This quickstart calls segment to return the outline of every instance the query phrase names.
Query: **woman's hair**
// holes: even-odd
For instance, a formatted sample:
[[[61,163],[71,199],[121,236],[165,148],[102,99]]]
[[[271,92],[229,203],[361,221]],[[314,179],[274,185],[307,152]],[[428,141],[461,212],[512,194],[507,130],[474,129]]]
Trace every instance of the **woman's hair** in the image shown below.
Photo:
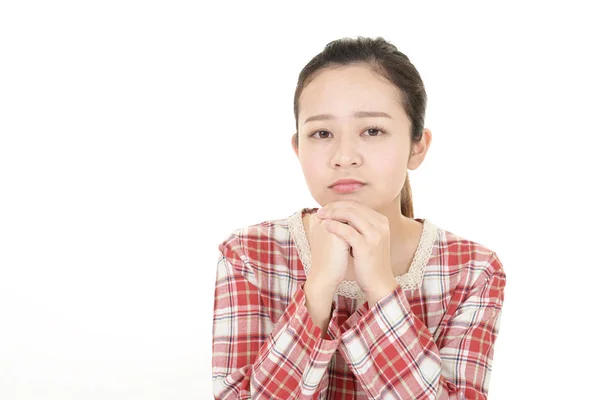
[[[427,98],[424,85],[419,73],[406,55],[401,52],[392,44],[380,37],[374,38],[368,38],[359,36],[355,39],[346,37],[328,43],[322,52],[315,56],[300,72],[294,98],[294,113],[296,124],[295,143],[299,148],[298,129],[299,98],[304,88],[321,72],[326,69],[333,69],[346,66],[364,63],[371,67],[373,71],[397,87],[399,95],[398,100],[410,120],[411,130],[411,144],[410,148],[412,152],[412,144],[421,140],[423,132]],[[410,218],[414,218],[411,188],[407,172],[406,180],[401,191],[401,214]]]

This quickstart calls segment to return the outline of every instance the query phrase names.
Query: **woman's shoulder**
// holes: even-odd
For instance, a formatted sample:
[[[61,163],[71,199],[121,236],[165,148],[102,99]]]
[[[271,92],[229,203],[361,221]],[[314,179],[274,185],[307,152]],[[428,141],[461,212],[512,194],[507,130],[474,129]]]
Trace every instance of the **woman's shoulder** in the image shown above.
[[[235,238],[239,240],[257,243],[260,241],[284,241],[289,240],[289,236],[290,226],[300,217],[301,219],[301,212],[309,208],[303,208],[289,215],[265,220],[237,228],[228,233],[221,244]]]
[[[234,229],[223,238],[218,245],[219,250],[226,256],[235,256],[243,261],[263,264],[272,261],[274,255],[282,256],[290,253],[288,248],[294,244],[291,231],[301,220],[302,212],[311,208],[303,208],[285,216],[263,220]]]
[[[469,286],[477,286],[483,281],[490,279],[492,275],[498,275],[505,279],[505,273],[503,265],[498,254],[495,250],[480,242],[467,238],[452,231],[438,227],[438,238],[433,255],[437,261],[436,265],[447,274],[450,276],[454,275],[461,280],[462,285]]]

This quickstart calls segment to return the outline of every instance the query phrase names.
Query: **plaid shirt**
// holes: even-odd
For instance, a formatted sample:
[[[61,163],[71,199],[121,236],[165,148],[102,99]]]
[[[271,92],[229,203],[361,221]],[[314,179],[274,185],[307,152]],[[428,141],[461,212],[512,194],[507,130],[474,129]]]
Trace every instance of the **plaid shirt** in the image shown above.
[[[404,289],[401,285],[370,308],[367,302],[335,294],[332,305],[332,315],[325,337],[321,338],[322,331],[312,320],[305,305],[306,266],[301,259],[297,239],[290,228],[292,222],[298,229],[303,213],[317,210],[305,208],[285,219],[271,220],[236,230],[219,245],[214,303],[212,376],[214,399],[487,399],[495,341],[498,334],[506,277],[497,254],[482,245],[435,227],[435,240],[425,261],[419,286],[414,289]]]

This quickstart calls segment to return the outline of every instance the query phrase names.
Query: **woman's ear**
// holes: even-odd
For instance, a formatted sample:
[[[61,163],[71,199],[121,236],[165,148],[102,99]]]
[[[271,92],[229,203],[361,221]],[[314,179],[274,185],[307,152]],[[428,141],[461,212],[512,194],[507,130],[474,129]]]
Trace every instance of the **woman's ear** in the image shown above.
[[[413,143],[412,151],[409,157],[408,169],[413,170],[417,169],[424,159],[430,146],[432,139],[432,134],[430,129],[425,128],[421,140],[417,143]]]
[[[298,149],[297,140],[298,134],[296,133],[295,132],[292,136],[291,141],[292,139],[292,147],[294,151],[295,152],[297,157],[299,157],[298,153]]]

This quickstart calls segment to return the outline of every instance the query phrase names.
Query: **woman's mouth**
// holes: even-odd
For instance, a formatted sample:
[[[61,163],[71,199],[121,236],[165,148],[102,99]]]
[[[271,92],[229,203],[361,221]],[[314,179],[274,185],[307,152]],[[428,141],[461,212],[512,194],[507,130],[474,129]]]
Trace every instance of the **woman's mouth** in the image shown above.
[[[364,186],[365,186],[365,184],[359,183],[352,183],[350,184],[340,184],[332,186],[331,189],[339,193],[352,193],[358,190]]]

